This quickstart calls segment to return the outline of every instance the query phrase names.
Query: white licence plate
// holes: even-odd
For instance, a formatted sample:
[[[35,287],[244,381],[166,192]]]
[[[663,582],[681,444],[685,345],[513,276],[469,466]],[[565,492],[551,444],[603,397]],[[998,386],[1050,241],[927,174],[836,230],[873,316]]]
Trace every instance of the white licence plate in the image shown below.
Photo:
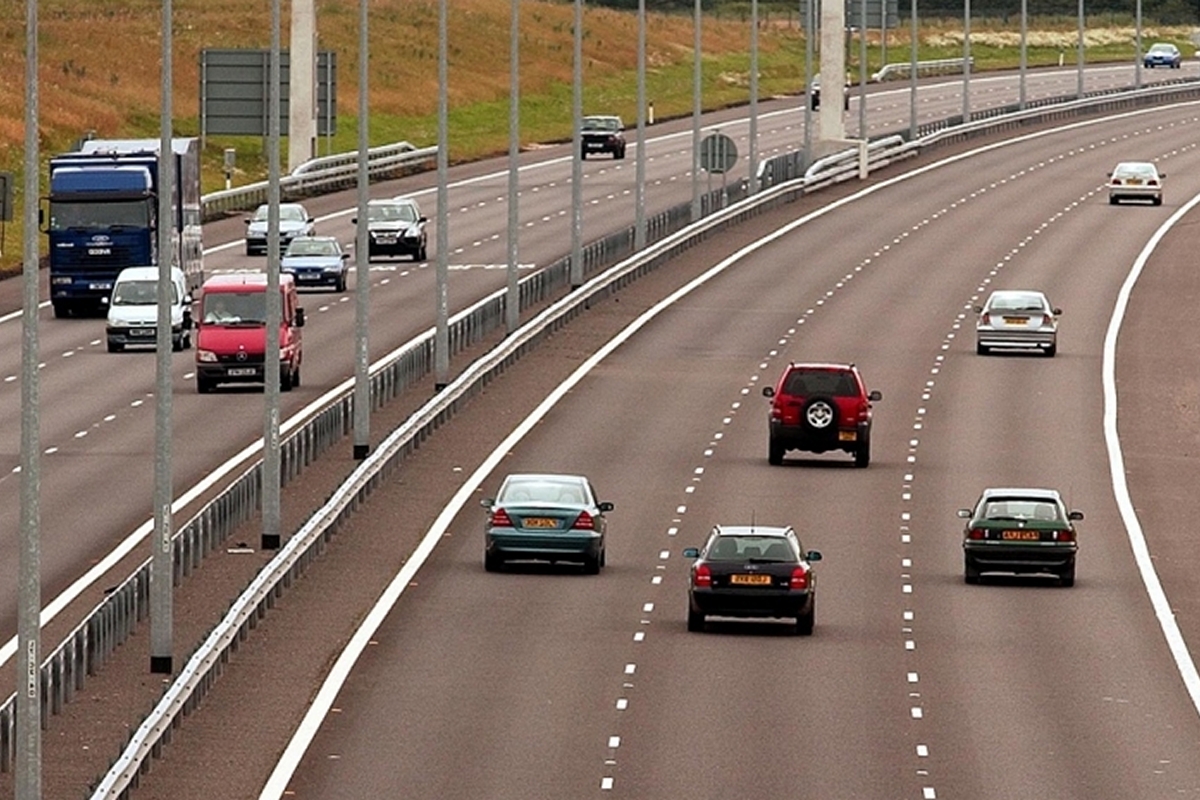
[[[230,368],[228,371],[228,375],[232,377],[251,376],[256,374],[256,369],[252,367],[242,367],[240,368]]]
[[[89,290],[112,290],[112,282],[93,282],[89,284]]]

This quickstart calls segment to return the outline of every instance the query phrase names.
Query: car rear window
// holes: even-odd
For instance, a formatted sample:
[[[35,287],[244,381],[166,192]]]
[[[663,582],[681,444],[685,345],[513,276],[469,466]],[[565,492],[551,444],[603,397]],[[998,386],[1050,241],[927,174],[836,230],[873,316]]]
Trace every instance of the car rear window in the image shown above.
[[[1049,501],[1044,501],[1021,499],[990,500],[985,507],[985,518],[990,519],[1006,519],[1048,521],[1062,521],[1056,504]]]
[[[571,481],[537,479],[529,480],[512,481],[504,487],[498,500],[500,504],[523,503],[547,503],[580,504],[588,502],[584,488],[577,482]]]
[[[710,547],[705,558],[710,561],[743,561],[753,558],[783,561],[796,561],[796,556],[787,540],[777,536],[768,537],[758,536],[719,536]]]
[[[853,375],[847,371],[835,371],[829,370],[811,371],[793,370],[785,381],[784,390],[786,394],[805,396],[824,394],[838,396],[857,396],[859,392]]]

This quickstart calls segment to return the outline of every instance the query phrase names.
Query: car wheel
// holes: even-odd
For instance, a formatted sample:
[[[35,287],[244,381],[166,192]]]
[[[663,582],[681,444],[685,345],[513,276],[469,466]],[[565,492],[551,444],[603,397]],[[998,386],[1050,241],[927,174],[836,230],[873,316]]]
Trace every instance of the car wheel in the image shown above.
[[[964,557],[964,582],[972,585],[980,583],[980,572],[972,562],[969,557]]]
[[[209,380],[203,378],[197,377],[197,389],[198,393],[202,394],[211,393],[215,386],[215,383]]]
[[[1152,198],[1152,204],[1155,206],[1161,206],[1163,201],[1161,196]]]
[[[254,250],[248,243],[245,247],[245,254],[248,256],[254,255]]]
[[[1050,345],[1045,351],[1046,356],[1051,358],[1055,357],[1057,350],[1057,346],[1056,342]]]
[[[582,161],[583,160],[587,160],[587,152],[586,150],[582,150],[580,156]]]
[[[419,254],[418,252],[417,260],[423,262],[428,260],[427,251],[427,245],[423,243],[420,247]]]
[[[606,567],[606,549],[601,549],[599,559],[599,564],[601,568]]]
[[[294,385],[294,375],[292,369],[287,369],[280,372],[280,390],[283,392],[287,392],[291,391]]]
[[[990,348],[980,343],[977,343],[977,355],[988,355],[990,352]]]
[[[184,337],[182,334],[176,337],[173,337],[172,342],[172,350],[175,352],[181,352],[184,348]]]
[[[1073,587],[1075,583],[1075,564],[1071,563],[1070,565],[1062,570],[1059,575],[1059,582],[1062,587]]]
[[[815,624],[815,596],[811,602],[807,613],[797,617],[795,625],[795,634],[802,636],[811,636],[813,632]]]
[[[614,152],[614,160],[625,160],[625,148],[621,147],[620,149]]]
[[[489,552],[485,552],[484,561],[484,567],[486,572],[497,572],[501,571],[504,565],[504,561],[496,554]]]
[[[585,558],[584,563],[584,573],[590,575],[598,575],[601,570],[601,558],[599,554],[597,556]]]
[[[782,465],[785,451],[785,447],[773,438],[769,439],[768,454],[768,461],[770,465]]]
[[[108,352],[113,353],[120,352],[124,349],[123,345],[113,341],[107,341],[107,348]]]
[[[1110,195],[1109,198],[1109,204],[1112,205],[1117,205],[1118,203],[1118,198],[1114,195]]]
[[[698,612],[689,608],[687,619],[687,629],[691,632],[703,632],[705,628],[705,616],[702,612]]]
[[[338,279],[335,285],[335,291],[339,293],[344,293],[347,288],[347,280],[345,275],[343,273]]]
[[[298,365],[292,370],[291,379],[291,383],[292,387],[299,387],[301,383],[301,373],[300,366]]]
[[[859,443],[855,452],[855,468],[864,468],[868,466],[870,462],[870,439],[868,433]]]
[[[801,413],[805,426],[817,433],[831,433],[837,429],[838,418],[837,405],[831,397],[820,395],[811,398],[805,403]]]

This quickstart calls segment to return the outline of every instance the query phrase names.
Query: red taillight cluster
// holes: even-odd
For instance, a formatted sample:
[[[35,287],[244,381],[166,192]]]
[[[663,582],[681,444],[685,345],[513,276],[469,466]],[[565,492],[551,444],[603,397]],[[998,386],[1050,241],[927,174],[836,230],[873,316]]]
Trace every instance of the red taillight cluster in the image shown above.
[[[789,588],[793,590],[805,590],[809,588],[809,570],[804,567],[795,567],[792,572],[789,585]]]
[[[506,511],[502,508],[497,508],[491,513],[490,524],[491,527],[514,527],[512,522]]]
[[[578,530],[595,530],[595,522],[593,517],[586,511],[582,511],[572,527]]]
[[[696,566],[693,571],[692,582],[694,587],[709,588],[712,586],[712,574],[710,569],[706,564],[701,564]]]
[[[981,540],[986,538],[986,533],[985,529],[973,528],[968,531],[968,538],[974,540]]]
[[[1060,530],[1055,532],[1055,540],[1061,542],[1070,542],[1075,541],[1075,531],[1071,528],[1066,530]]]

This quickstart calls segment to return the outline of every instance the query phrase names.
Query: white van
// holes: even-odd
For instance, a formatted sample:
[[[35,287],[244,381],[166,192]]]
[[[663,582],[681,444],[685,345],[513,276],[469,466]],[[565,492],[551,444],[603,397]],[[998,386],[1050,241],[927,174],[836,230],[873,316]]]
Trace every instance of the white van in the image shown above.
[[[157,329],[157,293],[159,268],[155,266],[125,268],[119,273],[111,294],[107,319],[107,348],[109,352],[121,352],[126,346],[155,345]],[[192,315],[191,310],[193,299],[187,289],[183,273],[177,266],[171,269],[171,300],[172,350],[179,351],[191,346]]]

